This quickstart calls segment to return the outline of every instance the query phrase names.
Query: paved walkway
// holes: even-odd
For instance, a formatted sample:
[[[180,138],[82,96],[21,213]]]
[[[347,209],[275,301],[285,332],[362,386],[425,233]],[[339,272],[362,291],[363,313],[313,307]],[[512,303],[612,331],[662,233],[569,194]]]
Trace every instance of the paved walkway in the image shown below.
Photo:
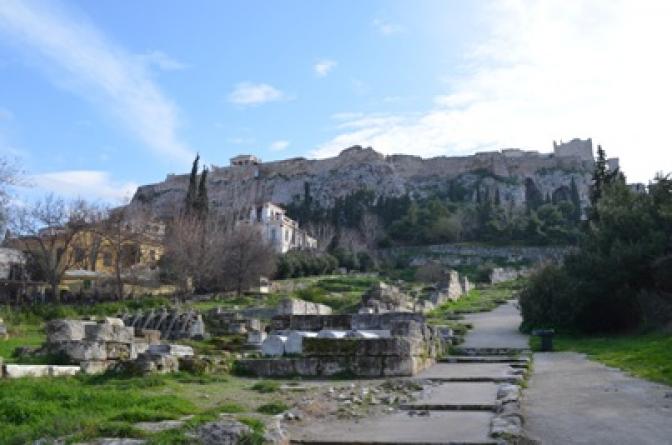
[[[507,304],[501,305],[492,311],[465,315],[465,321],[471,322],[475,328],[467,333],[464,343],[460,345],[463,349],[476,348],[501,348],[524,349],[528,348],[528,337],[517,331],[522,320],[518,309],[513,301],[509,301]]]
[[[672,387],[656,384],[628,376],[624,373],[587,359],[581,354],[565,352],[539,353],[534,355],[534,372],[525,395],[523,406],[528,434],[532,438],[541,440],[543,445],[567,444],[650,445],[672,444]]]

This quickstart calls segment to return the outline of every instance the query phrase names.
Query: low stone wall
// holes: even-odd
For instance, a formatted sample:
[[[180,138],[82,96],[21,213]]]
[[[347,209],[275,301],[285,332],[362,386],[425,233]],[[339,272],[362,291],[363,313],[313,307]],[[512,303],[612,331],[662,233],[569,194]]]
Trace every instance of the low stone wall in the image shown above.
[[[334,337],[321,334],[330,333],[342,333],[346,331],[322,331],[318,333],[297,332],[270,336],[264,344],[267,354],[276,358],[243,360],[238,363],[238,370],[263,377],[286,377],[293,376],[316,377],[328,377],[342,374],[360,377],[411,376],[434,363],[435,359],[443,354],[446,343],[438,330],[425,324],[422,314],[404,313],[387,313],[385,314],[360,314],[349,316],[352,326],[358,325],[374,330],[387,330],[388,335],[380,337],[339,335]],[[301,357],[282,357],[286,351],[287,335],[301,335]],[[333,322],[337,316],[325,317],[313,316],[324,319],[317,322],[324,324],[325,319]]]
[[[436,352],[420,339],[398,337],[369,339],[358,338],[332,339],[305,337],[303,341],[303,356],[240,360],[236,366],[239,371],[261,377],[289,377],[293,376],[310,377],[332,377],[342,375],[371,378],[377,377],[406,376],[414,375],[435,362]]]
[[[572,251],[572,247],[546,246],[503,246],[499,247],[471,246],[447,244],[425,246],[399,247],[379,250],[382,256],[390,258],[397,258],[401,257],[408,258],[411,265],[418,266],[431,261],[438,261],[446,266],[479,265],[486,261],[491,260],[513,264],[524,262],[535,263],[546,261],[559,261]]]

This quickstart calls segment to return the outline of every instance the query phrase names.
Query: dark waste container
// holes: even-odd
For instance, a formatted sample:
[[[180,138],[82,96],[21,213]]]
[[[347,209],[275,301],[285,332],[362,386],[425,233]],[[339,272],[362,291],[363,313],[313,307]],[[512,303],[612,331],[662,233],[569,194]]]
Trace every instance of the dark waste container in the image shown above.
[[[533,330],[532,334],[541,337],[541,351],[546,352],[553,351],[553,343],[554,329],[539,329],[537,330]]]

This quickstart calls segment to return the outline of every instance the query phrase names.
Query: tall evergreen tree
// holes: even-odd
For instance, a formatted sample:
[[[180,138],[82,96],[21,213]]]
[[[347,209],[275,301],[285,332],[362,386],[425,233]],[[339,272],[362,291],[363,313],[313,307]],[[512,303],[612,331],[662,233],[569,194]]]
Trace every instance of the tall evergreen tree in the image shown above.
[[[579,193],[578,188],[575,181],[574,176],[572,176],[570,186],[570,198],[572,203],[574,207],[573,218],[576,221],[580,221],[582,212],[581,206],[581,202]]]
[[[187,214],[193,214],[193,212],[197,198],[197,192],[198,194],[197,185],[198,170],[199,164],[200,156],[198,153],[192,164],[192,169],[190,175],[188,188],[185,200],[184,211]]]
[[[609,177],[607,169],[606,152],[600,145],[598,145],[597,152],[597,157],[595,164],[592,180],[590,195],[591,208],[590,213],[590,220],[596,220],[599,218],[597,208],[597,204],[602,196],[604,188],[607,182]]]
[[[199,217],[204,218],[207,216],[209,209],[209,202],[207,188],[207,178],[208,172],[207,168],[203,168],[200,178],[197,196],[195,202],[194,208],[196,213]]]

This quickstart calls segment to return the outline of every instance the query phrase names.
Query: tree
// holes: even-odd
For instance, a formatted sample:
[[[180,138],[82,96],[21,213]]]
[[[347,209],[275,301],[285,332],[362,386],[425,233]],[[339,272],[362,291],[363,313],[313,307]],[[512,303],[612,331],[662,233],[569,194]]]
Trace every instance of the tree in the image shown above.
[[[570,186],[570,198],[571,202],[574,207],[573,217],[574,221],[580,221],[582,213],[581,202],[579,193],[574,176],[572,176]]]
[[[197,196],[194,205],[196,213],[201,219],[205,219],[207,217],[209,210],[209,203],[207,187],[207,179],[208,171],[205,167],[201,174],[199,183]]]
[[[224,239],[222,255],[223,262],[222,267],[223,274],[221,278],[225,288],[235,290],[238,296],[245,290],[259,284],[259,280],[262,276],[269,277],[274,273],[276,256],[271,245],[264,241],[261,237],[258,229],[252,225],[240,224],[228,232]]]
[[[67,204],[63,199],[50,195],[30,206],[24,208],[17,212],[14,230],[17,235],[16,241],[21,249],[29,255],[35,267],[39,273],[50,285],[52,297],[56,301],[60,301],[58,287],[66,271],[76,264],[73,246],[78,235],[90,226],[92,213],[88,204],[80,199]]]
[[[123,273],[130,271],[132,266],[139,261],[140,247],[148,238],[148,232],[149,216],[141,209],[125,206],[111,210],[96,226],[90,236],[99,236],[103,242],[103,249],[112,256],[116,291],[117,299],[123,299]]]
[[[164,245],[165,250],[161,260],[162,274],[175,280],[182,292],[189,292],[193,286],[198,292],[216,287],[216,282],[220,274],[224,273],[221,267],[222,256],[224,252],[223,242],[225,234],[225,228],[219,219],[212,218],[202,219],[193,215],[179,214],[168,225]]]
[[[598,144],[597,153],[597,157],[594,168],[590,195],[591,209],[591,219],[598,219],[597,208],[597,204],[601,197],[602,197],[603,189],[607,181],[607,170],[606,153],[602,147]]]
[[[199,162],[200,156],[198,153],[193,162],[189,180],[189,183],[185,200],[184,209],[184,213],[188,215],[193,214],[195,209],[198,193],[197,185]]]
[[[21,177],[19,170],[13,162],[4,157],[0,157],[0,229],[4,228],[8,221],[8,211],[7,207],[9,202],[11,187],[20,183]]]

